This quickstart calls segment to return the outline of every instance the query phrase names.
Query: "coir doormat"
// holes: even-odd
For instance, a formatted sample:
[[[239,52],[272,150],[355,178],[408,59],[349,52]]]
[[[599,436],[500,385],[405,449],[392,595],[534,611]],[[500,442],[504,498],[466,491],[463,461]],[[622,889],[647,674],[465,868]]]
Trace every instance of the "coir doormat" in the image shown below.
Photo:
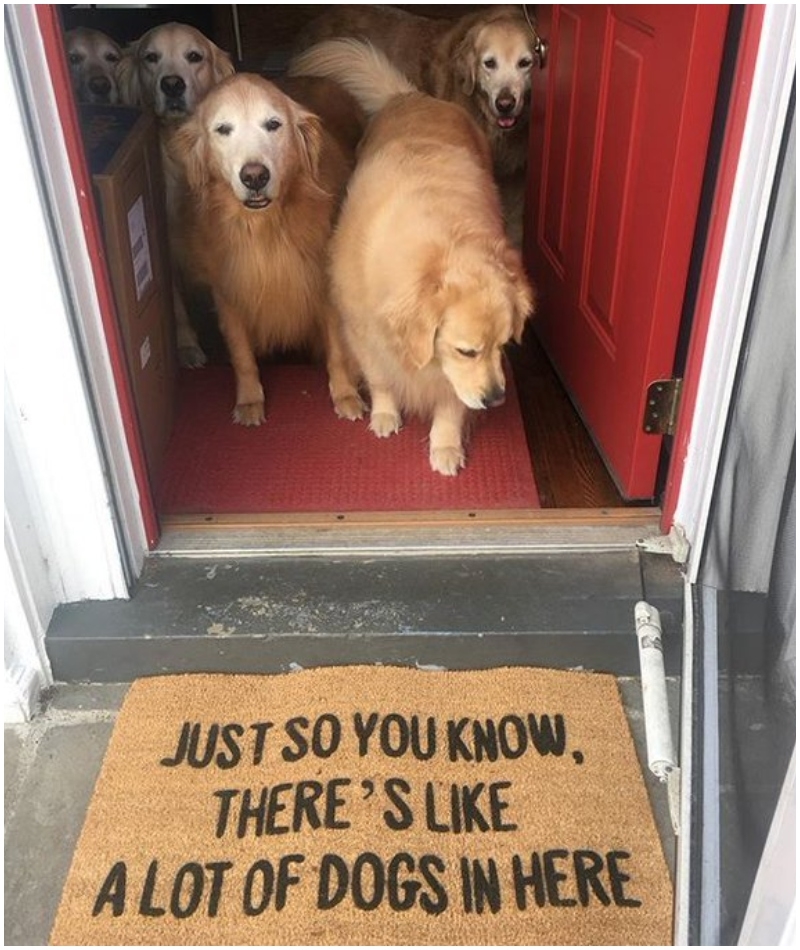
[[[671,884],[615,680],[607,675],[515,668],[476,672],[444,672],[382,667],[340,667],[269,676],[193,675],[144,679],[134,683],[120,712],[68,877],[50,943],[66,945],[668,945],[671,941]]]
[[[472,429],[467,448],[467,465],[453,478],[431,471],[428,458],[428,424],[409,416],[398,434],[382,440],[369,431],[367,419],[356,422],[339,419],[333,411],[324,368],[309,365],[281,364],[262,368],[262,382],[266,393],[267,419],[260,427],[245,427],[232,423],[231,412],[235,389],[230,366],[209,366],[201,370],[183,370],[179,380],[178,412],[157,490],[158,509],[162,515],[247,513],[340,512],[519,509],[540,507],[521,413],[510,370],[505,404],[472,416]]]

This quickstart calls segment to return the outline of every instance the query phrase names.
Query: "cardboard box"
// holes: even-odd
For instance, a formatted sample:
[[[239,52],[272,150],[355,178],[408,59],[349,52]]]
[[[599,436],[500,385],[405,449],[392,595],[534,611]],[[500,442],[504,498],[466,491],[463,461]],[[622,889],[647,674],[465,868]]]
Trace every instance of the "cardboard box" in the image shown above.
[[[81,118],[89,166],[93,177],[103,229],[109,268],[151,484],[156,487],[175,416],[177,370],[171,273],[168,248],[162,167],[156,120],[133,109],[113,106],[81,106]]]

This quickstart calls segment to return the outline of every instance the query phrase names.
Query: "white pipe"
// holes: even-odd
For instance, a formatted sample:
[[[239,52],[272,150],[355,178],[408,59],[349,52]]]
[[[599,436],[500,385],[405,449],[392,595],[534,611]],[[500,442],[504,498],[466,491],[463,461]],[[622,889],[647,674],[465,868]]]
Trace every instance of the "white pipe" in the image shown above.
[[[677,768],[670,721],[663,654],[661,621],[658,610],[641,600],[635,607],[635,619],[639,650],[648,760],[649,768],[662,782],[666,782],[671,772]]]

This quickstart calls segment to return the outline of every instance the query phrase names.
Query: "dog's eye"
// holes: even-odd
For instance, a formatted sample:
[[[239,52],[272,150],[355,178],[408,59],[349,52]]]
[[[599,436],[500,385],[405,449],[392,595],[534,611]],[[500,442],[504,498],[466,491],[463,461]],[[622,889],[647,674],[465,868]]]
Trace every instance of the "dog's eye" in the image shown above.
[[[532,64],[532,59],[528,57],[523,57],[517,64],[519,69],[527,70],[531,68]]]
[[[194,64],[203,61],[203,55],[199,51],[193,50],[186,54],[187,62]]]
[[[114,63],[118,63],[120,58],[116,53],[110,52],[105,54],[104,58],[107,62]]]
[[[222,136],[228,136],[232,133],[233,129],[232,125],[228,123],[220,123],[214,128],[214,132]]]
[[[145,53],[143,57],[144,61],[151,64],[156,64],[159,60],[159,53],[152,51]]]
[[[493,70],[497,68],[497,60],[493,57],[489,57],[483,61],[484,67],[488,70]]]
[[[271,118],[264,123],[264,127],[266,131],[271,132],[275,131],[281,127],[282,123],[276,118]]]
[[[79,53],[71,52],[68,57],[70,64],[77,65],[81,63],[84,57]]]
[[[479,351],[475,349],[463,347],[455,347],[458,353],[466,358],[470,359],[474,359],[479,355]]]

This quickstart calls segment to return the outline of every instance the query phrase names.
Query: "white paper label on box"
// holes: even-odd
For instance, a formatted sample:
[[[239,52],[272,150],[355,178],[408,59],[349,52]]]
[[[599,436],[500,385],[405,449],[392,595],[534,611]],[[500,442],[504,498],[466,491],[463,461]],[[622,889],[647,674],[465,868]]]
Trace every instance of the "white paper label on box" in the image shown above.
[[[144,369],[149,361],[151,356],[151,344],[149,336],[145,338],[145,339],[140,348],[140,359],[141,369]]]
[[[148,239],[143,197],[141,195],[129,210],[128,215],[128,225],[137,301],[141,299],[143,294],[153,279],[153,274]]]

